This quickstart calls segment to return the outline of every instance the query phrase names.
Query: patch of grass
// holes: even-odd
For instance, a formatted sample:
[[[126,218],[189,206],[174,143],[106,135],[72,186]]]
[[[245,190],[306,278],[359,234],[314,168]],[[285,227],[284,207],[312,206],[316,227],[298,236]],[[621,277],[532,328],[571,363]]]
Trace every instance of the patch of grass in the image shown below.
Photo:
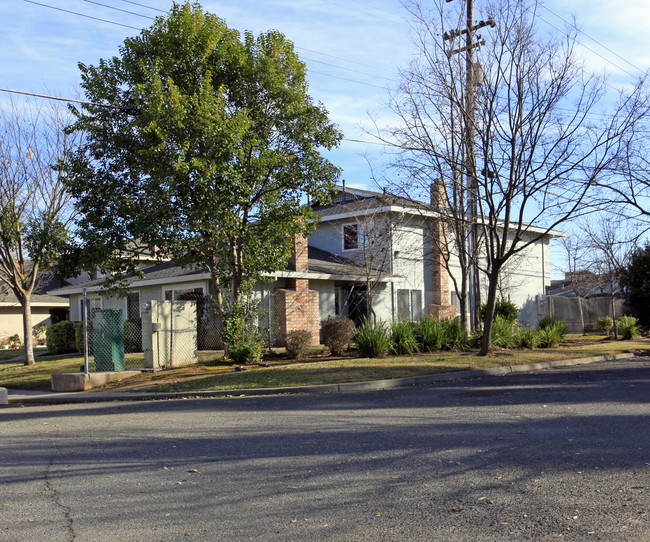
[[[262,388],[287,386],[318,385],[402,377],[505,366],[645,350],[650,348],[650,341],[646,339],[614,342],[595,337],[586,339],[580,335],[568,336],[563,346],[554,349],[538,350],[496,350],[489,356],[483,357],[475,356],[476,352],[454,352],[422,353],[409,356],[396,356],[384,358],[365,358],[330,360],[305,363],[285,363],[270,367],[252,367],[240,373],[226,368],[218,374],[206,377],[139,388],[139,391],[151,391],[180,392]]]
[[[22,361],[0,364],[0,387],[20,389],[32,389],[36,388],[51,389],[51,373],[70,372],[78,372],[84,363],[84,357],[77,353],[62,356],[42,358],[37,357],[35,366],[25,366]],[[135,366],[143,367],[143,353],[125,354],[125,362],[126,368]],[[90,372],[95,369],[92,356],[89,360]]]
[[[309,361],[293,362],[287,359],[279,349],[271,356],[264,356],[264,366],[251,366],[245,371],[235,371],[232,365],[220,361],[224,352],[216,351],[199,356],[202,362],[196,365],[137,375],[106,387],[115,390],[178,391],[182,392],[328,384],[392,378],[549,361],[635,351],[650,350],[650,340],[613,341],[599,336],[570,335],[558,348],[540,350],[495,350],[490,356],[478,357],[476,351],[460,352],[436,352],[378,358],[355,358],[351,356],[340,358],[323,357],[321,349],[311,349]],[[25,367],[20,363],[0,364],[0,386],[19,389],[38,388],[49,389],[51,372],[77,372],[84,359],[78,355],[39,360],[35,367]]]

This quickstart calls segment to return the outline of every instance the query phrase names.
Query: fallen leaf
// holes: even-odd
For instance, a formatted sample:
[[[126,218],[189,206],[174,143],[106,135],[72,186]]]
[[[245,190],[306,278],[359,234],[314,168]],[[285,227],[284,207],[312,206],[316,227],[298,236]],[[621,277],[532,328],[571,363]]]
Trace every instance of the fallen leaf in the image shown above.
[[[464,508],[460,507],[457,507],[453,508],[453,511],[456,512],[460,512],[464,510]]]

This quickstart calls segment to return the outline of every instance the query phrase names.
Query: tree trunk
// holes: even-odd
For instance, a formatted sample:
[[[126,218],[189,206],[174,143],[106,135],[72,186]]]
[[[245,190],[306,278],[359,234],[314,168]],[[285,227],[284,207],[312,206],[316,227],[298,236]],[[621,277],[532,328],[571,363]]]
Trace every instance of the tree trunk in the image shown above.
[[[496,295],[498,283],[499,272],[499,268],[491,270],[493,271],[488,275],[488,294],[487,298],[483,332],[481,344],[481,348],[478,355],[481,356],[485,356],[490,353],[492,346],[492,340],[491,333],[495,310],[496,302]]]
[[[35,365],[35,360],[33,350],[32,328],[31,307],[31,295],[27,295],[22,299],[23,321],[24,345],[24,366],[30,366]]]
[[[582,304],[582,299],[578,294],[577,298],[581,325],[583,335],[586,335],[584,316]]]

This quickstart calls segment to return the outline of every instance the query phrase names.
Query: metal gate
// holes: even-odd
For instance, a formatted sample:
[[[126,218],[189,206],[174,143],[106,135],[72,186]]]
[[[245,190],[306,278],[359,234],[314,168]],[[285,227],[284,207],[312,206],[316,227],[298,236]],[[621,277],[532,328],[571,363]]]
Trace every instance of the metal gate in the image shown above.
[[[151,301],[151,306],[149,311],[143,313],[143,342],[145,367],[154,369],[176,367],[197,363],[198,359],[198,353],[197,330],[198,326],[197,311],[197,304],[195,300],[173,301]]]

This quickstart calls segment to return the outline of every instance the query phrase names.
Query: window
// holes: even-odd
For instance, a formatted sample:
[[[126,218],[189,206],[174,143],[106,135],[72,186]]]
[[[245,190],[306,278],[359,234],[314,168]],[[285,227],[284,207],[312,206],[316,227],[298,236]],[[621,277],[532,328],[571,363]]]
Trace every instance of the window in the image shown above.
[[[411,320],[413,321],[417,320],[421,316],[422,310],[422,292],[419,290],[410,290],[411,306]]]
[[[359,231],[358,224],[351,224],[343,226],[343,246],[344,250],[351,250],[359,248]]]
[[[398,317],[414,321],[420,317],[422,313],[422,290],[417,290],[399,289],[397,292],[397,312]]]
[[[88,321],[92,320],[93,314],[101,309],[101,297],[87,297],[88,314]],[[83,320],[83,297],[80,301],[80,319]]]
[[[126,320],[136,320],[141,317],[140,310],[140,295],[139,291],[134,293],[130,293],[126,298]]]
[[[187,300],[198,299],[204,296],[204,289],[201,287],[197,287],[193,288],[177,289],[164,290],[164,300],[172,300],[176,301],[181,300]]]

